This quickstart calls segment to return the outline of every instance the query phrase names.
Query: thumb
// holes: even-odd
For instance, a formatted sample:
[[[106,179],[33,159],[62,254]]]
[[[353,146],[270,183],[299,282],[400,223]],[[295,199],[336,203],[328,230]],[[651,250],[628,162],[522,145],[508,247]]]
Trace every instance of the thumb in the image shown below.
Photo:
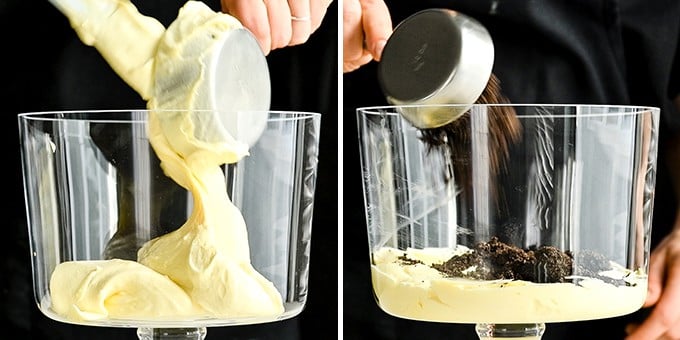
[[[646,299],[644,303],[643,307],[648,307],[655,304],[659,299],[663,288],[665,272],[665,252],[660,249],[661,251],[653,253],[650,257],[650,261],[648,277],[648,290]]]

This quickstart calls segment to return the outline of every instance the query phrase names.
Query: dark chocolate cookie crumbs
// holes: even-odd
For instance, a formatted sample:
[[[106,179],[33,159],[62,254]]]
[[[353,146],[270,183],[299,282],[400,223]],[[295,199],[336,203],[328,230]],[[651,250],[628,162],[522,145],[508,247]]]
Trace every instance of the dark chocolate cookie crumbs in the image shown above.
[[[571,256],[552,246],[541,246],[534,252],[536,261],[534,265],[536,275],[533,281],[544,283],[548,283],[565,282],[565,277],[571,275],[573,266],[573,261]]]
[[[588,250],[579,252],[575,255],[569,251],[564,251],[552,246],[541,246],[534,249],[524,249],[501,242],[494,236],[490,241],[477,243],[468,253],[455,256],[442,263],[431,266],[449,277],[458,277],[482,280],[496,280],[500,279],[529,281],[539,283],[547,283],[570,282],[577,283],[585,277],[593,277],[617,286],[630,285],[623,280],[619,280],[600,275],[599,272],[612,269],[609,260],[601,254]],[[400,259],[403,264],[413,264],[422,262],[408,258],[404,255]]]

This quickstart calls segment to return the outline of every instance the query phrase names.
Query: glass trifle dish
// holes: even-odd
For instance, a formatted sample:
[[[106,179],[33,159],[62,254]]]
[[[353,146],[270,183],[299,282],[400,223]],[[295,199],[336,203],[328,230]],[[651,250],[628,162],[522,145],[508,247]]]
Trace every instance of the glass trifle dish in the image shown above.
[[[45,315],[58,321],[91,326],[136,327],[139,339],[203,339],[208,327],[264,323],[292,318],[302,311],[306,302],[310,254],[312,212],[317,166],[320,113],[274,111],[229,113],[240,122],[249,122],[253,116],[263,116],[267,121],[256,134],[249,128],[250,144],[243,142],[223,130],[214,120],[221,114],[213,111],[118,110],[114,111],[70,111],[25,113],[19,115],[22,161],[36,303]]]
[[[651,107],[592,105],[477,104],[470,106],[447,105],[366,107],[357,109],[358,128],[373,291],[376,301],[382,310],[396,317],[431,322],[475,324],[479,339],[511,338],[518,339],[540,339],[547,323],[607,318],[631,313],[641,308],[647,293],[647,276],[656,167],[659,109]],[[409,123],[403,116],[435,111],[445,114],[466,111],[461,117],[446,126],[420,130]]]

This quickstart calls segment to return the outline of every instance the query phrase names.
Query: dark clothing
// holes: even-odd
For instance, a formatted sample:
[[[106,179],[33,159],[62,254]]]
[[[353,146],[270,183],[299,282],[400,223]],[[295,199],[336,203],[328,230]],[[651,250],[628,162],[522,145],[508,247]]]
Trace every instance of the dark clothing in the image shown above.
[[[64,15],[46,1],[3,0],[0,4],[0,24],[6,68],[3,72],[4,85],[2,94],[5,150],[5,162],[13,167],[14,177],[6,177],[4,182],[9,199],[4,211],[3,245],[0,249],[0,323],[5,330],[22,339],[136,339],[135,329],[87,327],[56,322],[46,317],[38,310],[32,290],[31,262],[21,175],[17,113],[33,111],[95,109],[144,109],[146,104],[135,91],[124,83],[94,48],[84,45],[78,38]],[[337,222],[337,160],[336,155],[337,143],[337,3],[330,7],[322,25],[306,44],[274,51],[267,57],[272,85],[271,109],[276,110],[296,110],[322,113],[318,174],[313,218],[314,242],[312,242],[308,297],[305,309],[298,317],[281,322],[251,326],[208,328],[207,339],[316,339],[322,334],[334,339],[337,333],[337,232],[333,227]],[[133,2],[141,13],[156,18],[167,27],[174,19],[185,0],[146,0]],[[220,1],[205,1],[214,10],[220,10]]]
[[[489,30],[495,46],[494,74],[500,79],[502,91],[512,103],[610,104],[655,106],[661,108],[660,146],[652,239],[652,247],[665,235],[673,224],[678,204],[670,183],[671,171],[663,161],[667,141],[680,133],[680,115],[670,100],[680,93],[680,55],[678,49],[680,37],[680,2],[673,0],[638,1],[632,0],[551,0],[537,1],[515,0],[435,0],[405,1],[387,1],[394,26],[413,13],[428,8],[450,8],[477,19]],[[473,325],[435,324],[399,319],[388,315],[379,309],[371,293],[370,273],[361,183],[355,114],[355,107],[389,104],[382,95],[377,80],[376,63],[372,63],[344,76],[344,105],[346,153],[344,216],[344,335],[351,339],[409,339],[416,337],[431,339],[477,339]],[[631,320],[641,320],[647,309],[622,317],[596,321],[555,324],[548,324],[543,340],[570,339],[591,334],[593,329],[605,330],[611,339],[623,339],[625,324]]]

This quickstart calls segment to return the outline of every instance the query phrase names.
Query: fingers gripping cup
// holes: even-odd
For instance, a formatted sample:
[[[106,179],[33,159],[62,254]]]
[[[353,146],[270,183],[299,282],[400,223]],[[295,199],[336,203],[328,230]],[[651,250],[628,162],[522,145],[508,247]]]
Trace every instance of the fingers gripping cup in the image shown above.
[[[397,25],[384,48],[378,68],[378,77],[383,93],[391,104],[401,105],[401,114],[412,124],[421,129],[438,127],[448,124],[466,112],[469,106],[444,107],[435,104],[470,104],[475,103],[484,90],[490,78],[494,60],[494,46],[488,31],[475,19],[455,11],[444,9],[428,9],[412,15]]]

